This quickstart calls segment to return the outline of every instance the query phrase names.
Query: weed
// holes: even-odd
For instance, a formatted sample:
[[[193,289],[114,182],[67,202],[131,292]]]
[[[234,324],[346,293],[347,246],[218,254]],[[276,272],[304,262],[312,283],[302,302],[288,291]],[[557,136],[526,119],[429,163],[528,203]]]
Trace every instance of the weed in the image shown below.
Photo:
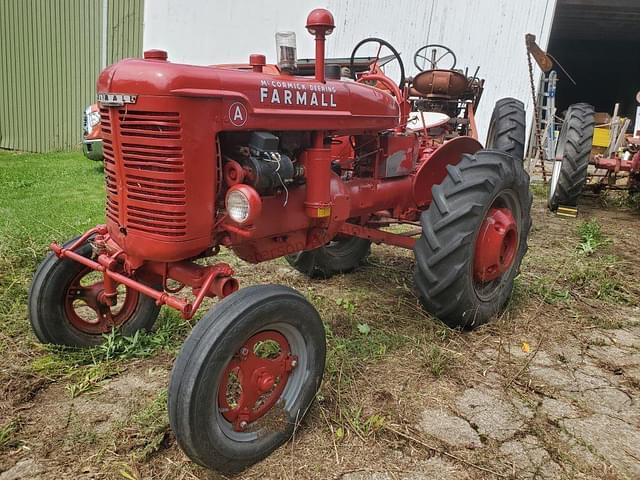
[[[4,449],[13,447],[17,445],[17,442],[15,438],[15,434],[19,429],[20,423],[16,418],[0,426],[0,451],[4,450]]]
[[[409,340],[403,336],[387,332],[377,328],[369,328],[368,334],[363,334],[356,326],[352,335],[345,337],[335,335],[329,326],[325,325],[328,346],[327,359],[327,375],[329,379],[336,374],[339,370],[350,370],[353,366],[369,361],[378,359],[385,355],[389,350],[397,348]]]
[[[336,299],[336,305],[341,306],[348,314],[353,315],[355,312],[357,306],[355,303],[348,299],[347,299],[340,298]]]
[[[530,190],[535,198],[546,198],[548,193],[547,192],[547,188],[545,184],[544,183],[536,182],[532,182],[530,185]]]
[[[385,426],[385,417],[378,414],[374,414],[369,416],[364,415],[362,407],[356,407],[352,409],[346,408],[343,412],[343,418],[346,423],[345,427],[348,426],[360,436],[365,437],[372,435]],[[338,427],[341,429],[344,427]]]
[[[514,298],[528,298],[533,295],[539,297],[546,303],[552,305],[569,301],[571,297],[570,291],[566,288],[559,286],[557,282],[545,276],[530,276],[526,277],[517,277],[514,286]]]
[[[146,460],[156,452],[161,449],[163,444],[170,429],[167,410],[167,402],[168,394],[165,388],[151,401],[129,419],[127,427],[125,430],[129,440],[129,447],[134,450],[134,458],[137,460]]]
[[[453,358],[451,354],[436,344],[431,344],[421,351],[422,366],[426,368],[437,378],[441,377],[452,364]]]
[[[101,363],[96,363],[83,370],[83,374],[79,376],[78,382],[67,384],[66,388],[72,399],[84,393],[92,390],[105,380],[120,374],[122,370],[110,362],[99,362]]]
[[[620,267],[620,262],[618,258],[612,255],[606,255],[602,256],[594,256],[585,261],[578,261],[574,264],[569,277],[573,289],[588,298],[594,298],[615,304],[629,304],[633,303],[632,297],[622,284],[618,277],[618,271]]]
[[[590,255],[594,253],[597,248],[606,242],[606,240],[602,232],[601,226],[595,218],[580,224],[578,228],[578,232],[580,236],[580,242],[578,246],[578,250],[585,255]]]

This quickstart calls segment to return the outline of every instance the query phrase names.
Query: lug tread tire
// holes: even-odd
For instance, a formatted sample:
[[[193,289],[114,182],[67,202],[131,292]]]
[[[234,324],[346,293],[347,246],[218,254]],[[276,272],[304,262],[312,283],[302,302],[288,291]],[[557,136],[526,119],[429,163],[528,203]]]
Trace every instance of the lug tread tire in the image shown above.
[[[340,241],[335,245],[327,245],[312,250],[299,252],[285,257],[288,263],[297,270],[310,278],[318,279],[316,278],[326,279],[338,274],[348,273],[354,270],[363,263],[365,259],[369,256],[371,243],[369,240],[356,237],[349,237],[345,240]]]
[[[66,287],[65,283],[71,280],[79,271],[80,265],[72,260],[58,258],[53,252],[49,252],[35,272],[28,294],[28,316],[33,331],[40,342],[75,347],[88,347],[98,345],[104,341],[104,336],[82,332],[74,327],[65,317],[63,302],[64,291],[59,290]],[[151,330],[160,312],[160,307],[156,305],[155,300],[140,293],[136,310],[128,321],[120,326],[120,332],[126,336],[131,336],[139,330]],[[90,257],[93,249],[89,243],[85,243],[75,251],[86,257]],[[79,236],[63,244],[67,247],[74,243]]]
[[[525,141],[526,119],[524,105],[522,101],[512,98],[503,98],[496,103],[492,115],[486,145],[486,149],[497,150],[508,154],[512,156],[514,160],[523,161]]]
[[[518,271],[521,261],[527,250],[527,239],[531,224],[530,212],[532,196],[529,190],[529,178],[521,162],[514,162],[511,156],[503,152],[483,150],[473,155],[465,155],[457,165],[448,167],[448,174],[442,183],[432,187],[433,203],[421,216],[423,234],[417,241],[414,247],[416,266],[414,278],[417,294],[424,308],[452,328],[470,328],[485,323],[504,306],[510,295],[514,278]],[[519,245],[514,264],[494,298],[485,301],[476,296],[472,283],[472,264],[475,248],[475,236],[487,212],[496,196],[505,189],[513,191],[518,203],[521,214]]]
[[[587,178],[589,161],[591,153],[595,123],[593,106],[585,103],[579,103],[570,106],[567,112],[565,122],[561,128],[567,132],[561,132],[559,142],[564,140],[564,146],[560,174],[555,192],[551,194],[549,201],[550,210],[555,211],[560,205],[576,207]]]
[[[321,384],[326,354],[324,327],[317,311],[299,292],[281,285],[258,285],[244,288],[220,301],[200,319],[183,345],[172,370],[168,395],[168,412],[171,427],[182,450],[195,462],[205,467],[227,474],[237,473],[264,458],[290,438],[294,431],[296,419],[289,419],[287,429],[259,437],[257,442],[268,440],[268,445],[251,445],[238,448],[232,440],[230,444],[222,444],[206,426],[213,422],[203,421],[202,412],[209,412],[207,396],[212,396],[217,404],[217,391],[209,392],[198,388],[209,382],[207,378],[214,355],[211,347],[232,349],[233,345],[225,340],[245,336],[247,340],[252,333],[244,333],[254,327],[246,320],[262,309],[268,308],[264,302],[278,300],[305,310],[309,317],[297,320],[304,329],[303,334],[312,339],[314,357],[310,363],[311,376],[302,388],[307,390],[300,394],[298,422],[303,418]]]

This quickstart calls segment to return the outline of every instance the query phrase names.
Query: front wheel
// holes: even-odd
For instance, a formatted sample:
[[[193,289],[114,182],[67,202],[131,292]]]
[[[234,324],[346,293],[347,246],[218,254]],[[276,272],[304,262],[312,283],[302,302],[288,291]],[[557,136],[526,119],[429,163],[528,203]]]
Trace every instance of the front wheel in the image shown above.
[[[123,285],[117,285],[117,301],[115,306],[105,306],[98,300],[104,287],[102,274],[68,258],[59,258],[51,252],[39,266],[34,276],[29,293],[28,306],[30,323],[36,336],[41,342],[76,347],[88,347],[104,342],[104,334],[116,329],[128,337],[139,330],[150,330],[156,321],[160,308],[153,299]],[[77,248],[76,253],[88,258],[93,258],[93,250],[89,241]],[[66,242],[65,247],[72,245],[78,238]]]
[[[464,155],[459,164],[447,166],[447,176],[442,183],[432,188],[433,203],[421,216],[423,234],[413,247],[416,258],[415,282],[418,295],[425,309],[453,328],[471,328],[485,323],[502,308],[510,296],[521,261],[527,249],[527,238],[531,223],[530,212],[532,197],[529,191],[529,178],[520,162],[514,162],[511,156],[502,152],[484,150],[472,155]]]
[[[174,365],[169,388],[169,419],[179,445],[193,461],[205,467],[225,473],[237,472],[264,458],[289,438],[308,410],[321,383],[325,360],[325,340],[323,324],[315,308],[296,291],[284,286],[265,285],[244,288],[220,301],[199,321],[186,341]]]

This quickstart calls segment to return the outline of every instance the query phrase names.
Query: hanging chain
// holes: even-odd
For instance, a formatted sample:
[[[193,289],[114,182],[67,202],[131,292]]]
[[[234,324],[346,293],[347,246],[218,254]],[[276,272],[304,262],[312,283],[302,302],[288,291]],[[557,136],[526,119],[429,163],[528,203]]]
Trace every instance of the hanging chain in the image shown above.
[[[535,131],[534,133],[536,145],[536,152],[534,160],[539,160],[541,167],[544,185],[547,183],[545,164],[545,157],[542,142],[542,134],[540,126],[541,118],[535,90],[535,86],[533,65],[531,57],[531,53],[527,48],[527,57],[529,73],[530,84],[533,104],[534,114],[533,122]]]

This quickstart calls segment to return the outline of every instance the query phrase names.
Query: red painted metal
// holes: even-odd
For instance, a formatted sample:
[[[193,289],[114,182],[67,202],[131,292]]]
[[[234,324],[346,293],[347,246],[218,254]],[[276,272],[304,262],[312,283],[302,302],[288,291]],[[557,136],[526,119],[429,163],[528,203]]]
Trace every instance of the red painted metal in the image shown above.
[[[266,414],[276,403],[284,390],[290,373],[296,365],[297,358],[291,354],[289,343],[283,335],[275,331],[263,331],[248,339],[229,362],[222,375],[218,392],[218,406],[223,416],[232,423],[236,431],[243,431],[252,422]],[[277,345],[277,354],[267,355],[260,355],[262,349],[266,352],[270,351]]]
[[[628,172],[632,171],[633,167],[633,160],[627,160],[623,159],[616,155],[611,158],[605,158],[601,156],[596,156],[593,161],[593,165],[598,169],[602,169],[617,173],[621,171]]]
[[[444,135],[431,138],[428,129],[406,129],[411,106],[409,84],[402,91],[375,65],[356,82],[324,79],[324,44],[335,23],[329,11],[317,8],[308,16],[307,27],[316,40],[315,77],[294,76],[266,64],[263,55],[252,54],[248,64],[198,66],[169,63],[166,52],[147,51],[144,59],[125,59],[106,68],[98,77],[98,93],[127,94],[132,103],[112,104],[103,102],[100,107],[106,189],[106,224],[89,231],[69,249],[52,244],[55,253],[103,273],[103,287],[96,300],[108,306],[115,300],[118,283],[181,311],[183,317],[190,318],[205,297],[224,297],[239,287],[228,264],[203,267],[192,260],[215,256],[221,246],[230,248],[245,261],[258,262],[322,246],[340,232],[411,249],[414,238],[382,231],[382,224],[415,222],[431,202],[431,187],[445,179],[448,166],[457,164],[464,153],[474,153],[482,147],[475,138],[462,136],[446,141]],[[250,152],[247,142],[252,132],[274,132],[278,136],[297,135],[301,144],[287,151],[296,175],[269,192],[254,188],[255,173],[243,160]],[[244,189],[251,197],[253,216],[242,225],[233,221],[224,208],[229,189]],[[196,298],[192,303],[175,295],[176,291],[166,287],[170,278],[192,288]],[[88,259],[74,251],[92,236],[97,258]],[[469,105],[466,114],[474,136],[473,105]]]
[[[516,255],[518,244],[518,234],[516,222],[510,209],[506,208],[490,208],[480,228],[476,242],[474,260],[474,280],[481,282],[488,282],[497,279],[511,267]]]
[[[100,299],[105,290],[105,281],[95,281],[87,285],[86,276],[95,270],[87,267],[80,271],[71,282],[66,291],[64,307],[67,317],[72,325],[83,333],[96,334],[108,333],[113,328],[123,324],[130,319],[135,310],[140,293],[128,287],[122,294],[122,303],[113,310],[114,305],[109,305]]]
[[[340,227],[339,233],[362,238],[366,238],[376,243],[382,243],[396,246],[408,249],[412,249],[417,239],[400,234],[396,234],[373,228],[368,228],[363,226],[346,223]]]

